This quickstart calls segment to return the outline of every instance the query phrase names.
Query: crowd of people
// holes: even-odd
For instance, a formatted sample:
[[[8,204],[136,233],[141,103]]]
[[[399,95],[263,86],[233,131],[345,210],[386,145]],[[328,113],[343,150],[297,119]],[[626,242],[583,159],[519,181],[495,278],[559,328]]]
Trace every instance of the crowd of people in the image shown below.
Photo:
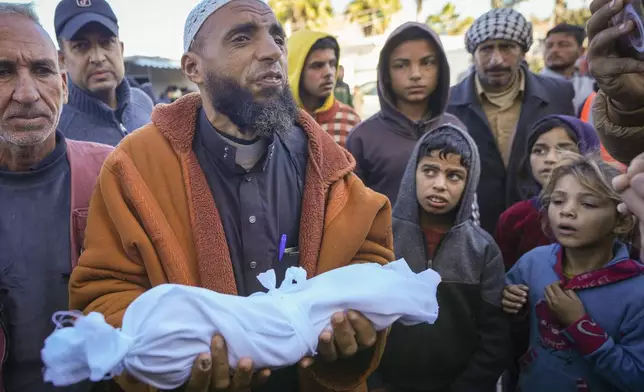
[[[633,31],[633,21],[615,25],[610,21],[624,6],[624,0],[593,0],[588,25],[590,78],[577,70],[585,36],[582,27],[558,25],[546,37],[546,69],[538,75],[530,71],[524,59],[534,40],[530,22],[513,8],[494,9],[477,18],[465,36],[473,61],[472,73],[450,88],[450,68],[439,36],[426,25],[409,21],[392,32],[381,51],[378,67],[379,113],[360,120],[341,74],[339,42],[330,34],[300,30],[287,38],[270,7],[261,0],[203,0],[192,10],[185,23],[181,68],[199,92],[170,96],[160,105],[126,79],[117,17],[105,0],[61,0],[53,16],[58,49],[29,5],[0,3],[0,391],[12,392],[77,391],[155,391],[126,372],[105,381],[57,388],[43,381],[40,349],[54,328],[51,315],[65,309],[101,312],[109,323],[119,328],[126,308],[144,291],[165,283],[199,286],[225,294],[245,296],[264,290],[256,276],[273,268],[281,281],[288,266],[301,266],[311,277],[355,263],[387,263],[403,257],[415,273],[432,268],[442,276],[437,295],[440,311],[436,323],[377,331],[363,315],[351,310],[334,314],[318,340],[317,354],[283,369],[255,369],[249,357],[230,367],[224,338],[214,335],[210,352],[196,357],[189,382],[179,390],[189,392],[224,391],[493,392],[501,380],[504,392],[583,391],[641,391],[644,385],[644,244],[644,84],[644,63],[621,53],[615,42]]]

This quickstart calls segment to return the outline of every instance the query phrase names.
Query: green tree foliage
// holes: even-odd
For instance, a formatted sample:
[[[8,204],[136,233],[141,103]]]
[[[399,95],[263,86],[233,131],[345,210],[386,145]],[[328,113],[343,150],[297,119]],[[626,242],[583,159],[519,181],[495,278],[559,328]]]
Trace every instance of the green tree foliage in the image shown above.
[[[400,0],[352,0],[348,5],[345,11],[345,15],[349,18],[349,21],[360,25],[365,36],[369,36],[383,34],[386,30],[391,20],[392,15],[399,11],[402,7]]]
[[[283,25],[288,26],[294,31],[300,29],[313,29],[321,27],[332,18],[334,13],[330,0],[269,0],[268,3],[273,10],[277,18]]]
[[[448,2],[442,9],[440,13],[428,16],[426,23],[435,31],[440,34],[457,35],[463,34],[472,24],[474,22],[474,18],[470,17],[463,17],[458,13],[456,11],[456,7],[453,2]]]
[[[553,24],[566,23],[574,25],[584,26],[592,14],[588,8],[570,9],[568,7],[567,1],[563,0],[556,0],[553,11]]]
[[[496,8],[513,7],[526,0],[491,0],[491,8]]]

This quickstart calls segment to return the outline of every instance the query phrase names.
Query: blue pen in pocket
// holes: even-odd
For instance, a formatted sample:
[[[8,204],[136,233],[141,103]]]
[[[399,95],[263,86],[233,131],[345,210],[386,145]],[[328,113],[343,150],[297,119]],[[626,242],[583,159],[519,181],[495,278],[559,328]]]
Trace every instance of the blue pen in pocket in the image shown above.
[[[286,233],[281,236],[281,238],[279,246],[279,259],[277,260],[281,261],[285,252],[287,239]]]

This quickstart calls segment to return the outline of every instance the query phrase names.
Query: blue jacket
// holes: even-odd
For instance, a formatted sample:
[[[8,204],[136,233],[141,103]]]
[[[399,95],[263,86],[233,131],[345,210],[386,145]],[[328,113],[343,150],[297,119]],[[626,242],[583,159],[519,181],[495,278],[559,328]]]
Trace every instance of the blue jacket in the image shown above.
[[[529,288],[530,334],[530,348],[520,361],[521,370],[519,385],[522,392],[538,392],[547,391],[636,392],[644,389],[644,265],[630,259],[626,245],[616,242],[614,248],[614,259],[602,269],[568,279],[563,276],[561,245],[556,244],[536,248],[522,257],[507,275],[507,284],[526,284]],[[544,291],[547,286],[560,280],[565,289],[574,289],[586,308],[586,316],[567,328],[563,327],[550,312],[545,300]]]
[[[573,103],[574,91],[570,82],[537,75],[531,72],[526,66],[522,67],[525,77],[525,88],[520,116],[517,125],[511,148],[511,153],[507,170],[476,91],[475,84],[476,71],[469,75],[464,81],[451,88],[448,106],[446,111],[459,119],[475,141],[479,150],[481,161],[485,168],[482,172],[477,192],[481,218],[481,225],[488,233],[493,234],[500,215],[513,204],[521,200],[518,181],[519,168],[527,152],[527,138],[534,123],[547,115],[555,114],[574,115]]]
[[[58,129],[69,139],[95,142],[115,146],[119,143],[122,138],[133,131],[149,123],[154,104],[148,95],[139,89],[130,87],[129,82],[124,78],[122,83],[117,88],[117,99],[120,106],[115,110],[77,86],[69,79],[69,98],[68,103],[64,105]]]

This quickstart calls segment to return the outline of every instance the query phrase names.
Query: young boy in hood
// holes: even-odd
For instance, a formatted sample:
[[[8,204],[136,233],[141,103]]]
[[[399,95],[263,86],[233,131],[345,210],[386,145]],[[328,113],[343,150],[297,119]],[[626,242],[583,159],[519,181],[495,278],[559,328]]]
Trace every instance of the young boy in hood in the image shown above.
[[[439,37],[426,24],[409,22],[402,25],[391,34],[381,51],[378,67],[378,92],[381,110],[370,118],[358,125],[351,133],[347,142],[347,148],[356,159],[356,173],[368,187],[387,196],[394,205],[404,170],[414,147],[423,134],[446,123],[451,123],[464,127],[454,116],[444,113],[448,99],[450,79],[450,68]]]
[[[335,38],[324,33],[300,30],[292,35],[287,43],[288,57],[288,72],[289,82],[293,96],[298,106],[308,112],[322,128],[326,132],[331,135],[338,144],[344,146],[349,132],[360,122],[360,118],[353,108],[337,100],[333,94],[335,86],[339,60],[339,45]]]
[[[370,383],[372,387],[383,388],[389,392],[442,392],[493,391],[510,355],[509,323],[501,309],[501,297],[504,286],[504,269],[500,251],[491,236],[470,220],[472,205],[480,173],[480,159],[476,145],[469,135],[458,127],[448,124],[425,134],[418,143],[412,154],[403,176],[398,199],[393,211],[394,248],[397,258],[405,258],[411,269],[418,273],[431,267],[441,275],[442,281],[438,288],[439,316],[435,324],[408,327],[396,324],[392,327],[380,366]]]

